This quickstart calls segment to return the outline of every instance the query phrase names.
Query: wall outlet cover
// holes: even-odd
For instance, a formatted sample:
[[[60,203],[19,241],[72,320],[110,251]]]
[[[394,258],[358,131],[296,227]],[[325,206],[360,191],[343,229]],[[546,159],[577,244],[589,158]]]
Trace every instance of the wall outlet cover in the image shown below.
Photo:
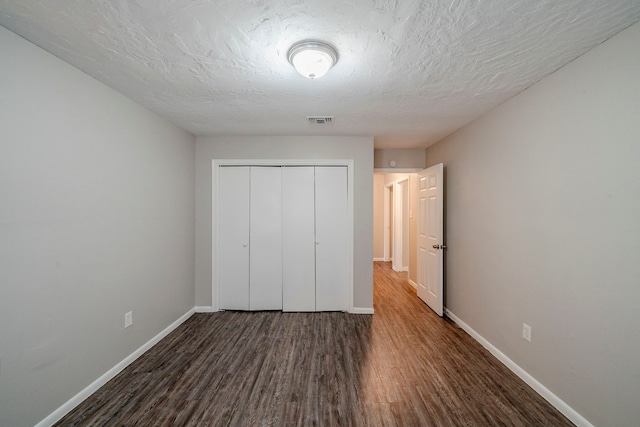
[[[532,327],[525,323],[523,323],[522,330],[522,334],[523,338],[529,342],[531,342],[531,332],[532,334],[531,328]]]

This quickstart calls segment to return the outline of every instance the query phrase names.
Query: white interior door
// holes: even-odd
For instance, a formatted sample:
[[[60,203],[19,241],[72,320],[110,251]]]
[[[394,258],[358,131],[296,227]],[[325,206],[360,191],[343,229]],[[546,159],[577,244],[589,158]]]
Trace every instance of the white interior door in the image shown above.
[[[282,167],[282,186],[283,260],[283,292],[282,296],[283,306],[283,311],[315,311],[316,307],[315,302],[316,268],[315,257],[315,210],[314,167]]]
[[[249,253],[250,171],[249,167],[220,167],[219,172],[218,196],[219,200],[218,207],[218,275],[220,308],[232,310],[249,310]]]
[[[249,310],[282,310],[282,198],[281,167],[261,167],[251,167],[250,194],[250,229]]]
[[[444,301],[443,274],[443,251],[445,247],[443,240],[443,164],[441,163],[417,173],[418,183],[418,232],[417,241],[418,251],[417,255],[418,259],[417,292],[419,297],[440,316],[443,316]]]
[[[348,309],[348,273],[346,244],[347,240],[347,220],[348,216],[347,199],[347,168],[338,166],[315,167],[315,198],[316,220],[316,311],[342,311]]]

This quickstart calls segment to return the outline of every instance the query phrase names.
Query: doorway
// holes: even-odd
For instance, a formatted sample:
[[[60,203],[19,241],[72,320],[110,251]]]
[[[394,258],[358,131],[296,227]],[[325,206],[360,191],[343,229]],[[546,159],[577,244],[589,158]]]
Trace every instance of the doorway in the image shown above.
[[[421,178],[422,170],[409,170],[400,172],[381,170],[374,172],[374,236],[373,261],[391,262],[388,267],[399,273],[407,272],[407,281],[417,290],[420,282],[419,251],[418,245],[419,225],[419,211],[424,213],[426,206],[418,195],[419,186],[424,186],[426,181]],[[436,242],[430,243],[429,247],[440,252],[446,249],[441,235]],[[435,181],[440,187],[442,178]],[[431,178],[429,188],[433,187],[434,182]],[[438,199],[441,206],[443,198],[439,195]],[[435,293],[443,296],[444,291],[440,291]],[[435,284],[440,279],[430,281]],[[429,270],[435,272],[433,268]]]
[[[413,214],[416,210],[413,193],[415,189],[416,173],[408,172],[406,173],[374,173],[374,260],[379,261],[391,262],[393,269],[398,272],[409,272],[409,281],[412,285],[416,282],[412,274],[415,270],[415,219]]]

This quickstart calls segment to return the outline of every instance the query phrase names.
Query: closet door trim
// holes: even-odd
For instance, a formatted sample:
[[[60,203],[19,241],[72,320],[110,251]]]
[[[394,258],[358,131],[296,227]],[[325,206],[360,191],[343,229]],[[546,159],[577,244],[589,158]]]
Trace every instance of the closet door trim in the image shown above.
[[[219,278],[218,264],[220,251],[218,238],[219,234],[218,222],[219,214],[217,201],[219,193],[218,183],[220,182],[219,175],[220,168],[227,166],[342,166],[347,167],[347,237],[346,244],[348,280],[347,284],[348,296],[348,311],[353,313],[354,276],[353,278],[354,264],[353,251],[354,247],[354,159],[234,159],[212,159],[212,166],[212,256],[212,311],[220,311]]]

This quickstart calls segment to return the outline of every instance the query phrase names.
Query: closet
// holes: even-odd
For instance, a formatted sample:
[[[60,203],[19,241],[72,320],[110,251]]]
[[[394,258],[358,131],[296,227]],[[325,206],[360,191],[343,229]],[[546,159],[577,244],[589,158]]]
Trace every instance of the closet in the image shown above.
[[[335,311],[348,310],[348,256],[346,252],[347,226],[347,168],[343,166],[220,166],[218,177],[218,280],[220,308],[231,310]]]

